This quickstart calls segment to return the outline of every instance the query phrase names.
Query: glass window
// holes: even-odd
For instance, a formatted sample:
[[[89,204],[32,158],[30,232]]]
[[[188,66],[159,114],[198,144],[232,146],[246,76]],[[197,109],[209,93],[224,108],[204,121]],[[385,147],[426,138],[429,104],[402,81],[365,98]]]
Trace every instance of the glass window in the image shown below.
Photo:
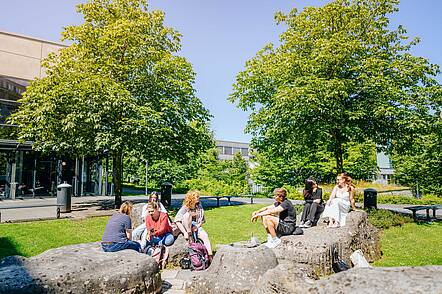
[[[234,154],[239,153],[241,154],[241,148],[233,148],[233,152]]]
[[[217,146],[217,147],[219,154],[223,154],[223,146]]]
[[[249,156],[248,152],[248,148],[241,148],[241,155],[244,156]]]
[[[224,154],[229,155],[233,155],[233,148],[231,147],[224,146]]]

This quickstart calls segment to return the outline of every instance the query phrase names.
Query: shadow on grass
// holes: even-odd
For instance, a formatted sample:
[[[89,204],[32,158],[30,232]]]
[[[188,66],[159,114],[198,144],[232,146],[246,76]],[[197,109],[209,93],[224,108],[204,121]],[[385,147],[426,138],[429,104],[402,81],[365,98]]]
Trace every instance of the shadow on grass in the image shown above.
[[[16,255],[23,255],[23,254],[17,247],[17,246],[10,237],[0,237],[0,259],[7,256]]]

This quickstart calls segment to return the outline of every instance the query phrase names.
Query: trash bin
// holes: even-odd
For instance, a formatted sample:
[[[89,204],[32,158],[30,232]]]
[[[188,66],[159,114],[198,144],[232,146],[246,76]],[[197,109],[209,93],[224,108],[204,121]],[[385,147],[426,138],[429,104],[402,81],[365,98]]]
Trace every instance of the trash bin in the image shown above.
[[[364,190],[364,208],[373,208],[377,209],[377,190],[370,188]]]
[[[64,183],[57,186],[57,204],[60,208],[60,212],[71,212],[71,200],[72,186],[64,182]]]
[[[172,184],[169,182],[165,182],[162,184],[161,191],[161,202],[165,207],[169,207],[171,205],[172,189]]]

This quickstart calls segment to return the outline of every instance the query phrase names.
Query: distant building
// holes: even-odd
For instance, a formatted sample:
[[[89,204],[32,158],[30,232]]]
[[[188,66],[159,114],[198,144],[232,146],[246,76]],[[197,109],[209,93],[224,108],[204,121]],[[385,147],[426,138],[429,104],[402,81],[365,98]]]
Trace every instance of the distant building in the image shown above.
[[[376,181],[382,183],[387,184],[391,181],[394,174],[394,170],[390,158],[383,152],[377,152],[376,157],[377,161],[377,165],[379,173],[378,173]]]
[[[230,141],[216,140],[216,146],[219,152],[219,159],[224,160],[229,160],[233,159],[235,153],[240,153],[241,155],[245,160],[249,162],[250,158],[250,156],[249,143]]]

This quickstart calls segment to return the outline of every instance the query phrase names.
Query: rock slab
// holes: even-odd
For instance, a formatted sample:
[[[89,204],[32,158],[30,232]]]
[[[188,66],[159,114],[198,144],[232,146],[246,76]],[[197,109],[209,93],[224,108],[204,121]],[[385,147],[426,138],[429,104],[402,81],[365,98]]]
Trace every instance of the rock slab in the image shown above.
[[[220,247],[214,257],[212,265],[205,271],[193,277],[186,287],[186,292],[200,294],[210,293],[216,294],[231,293],[249,293],[259,279],[266,271],[275,267],[278,265],[275,254],[269,249],[262,246],[255,248],[249,248],[235,247],[226,245]]]
[[[158,293],[161,289],[161,278],[158,266],[152,258],[146,255],[130,250],[108,253],[102,251],[100,243],[90,243],[66,246],[49,250],[39,255],[29,258],[17,256],[6,257],[0,261],[0,293],[70,293],[74,294],[99,293]]]

